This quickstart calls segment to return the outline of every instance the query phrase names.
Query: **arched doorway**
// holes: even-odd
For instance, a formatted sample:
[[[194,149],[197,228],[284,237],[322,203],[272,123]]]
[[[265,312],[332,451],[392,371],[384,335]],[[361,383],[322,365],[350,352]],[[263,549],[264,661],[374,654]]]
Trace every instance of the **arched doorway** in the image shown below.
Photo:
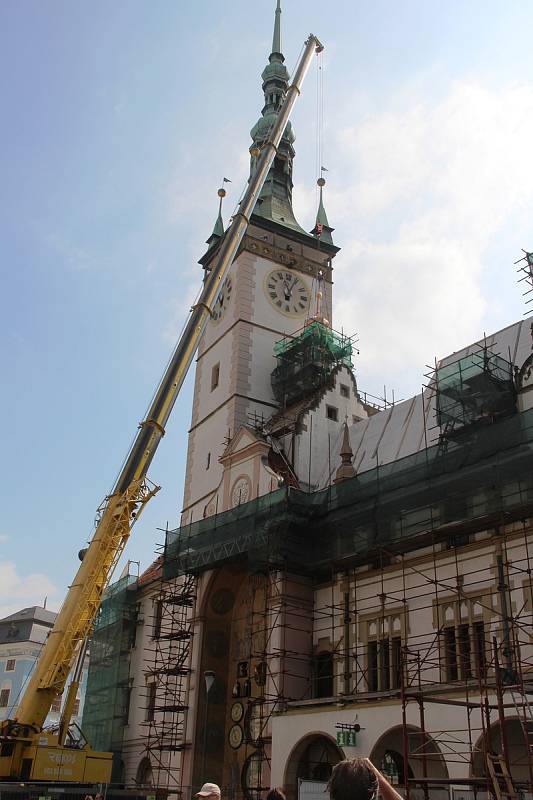
[[[305,736],[293,749],[287,761],[284,779],[284,784],[288,800],[295,800],[298,796],[299,780],[309,781],[326,782],[330,779],[332,769],[337,763],[345,758],[344,754],[339,748],[333,738],[326,734],[317,732]]]
[[[448,772],[445,760],[436,742],[428,734],[424,735],[420,729],[414,726],[407,726],[408,759],[406,764],[404,756],[404,732],[402,726],[397,726],[388,730],[378,739],[371,752],[370,759],[387,778],[392,785],[402,787],[405,782],[405,778],[428,778],[435,779],[436,783],[431,785],[430,796],[436,800],[445,800],[449,795],[446,785],[438,786],[438,778],[448,779]],[[414,796],[423,796],[422,787],[417,785]]]
[[[510,718],[505,720],[505,734],[509,759],[510,774],[514,781],[528,785],[530,781],[528,750],[521,723],[518,718]],[[483,737],[480,737],[475,745],[473,761],[473,774],[477,777],[485,777],[485,756],[486,748],[483,741]],[[500,724],[497,722],[491,726],[489,735],[490,751],[495,754],[503,754],[504,750],[502,741]]]

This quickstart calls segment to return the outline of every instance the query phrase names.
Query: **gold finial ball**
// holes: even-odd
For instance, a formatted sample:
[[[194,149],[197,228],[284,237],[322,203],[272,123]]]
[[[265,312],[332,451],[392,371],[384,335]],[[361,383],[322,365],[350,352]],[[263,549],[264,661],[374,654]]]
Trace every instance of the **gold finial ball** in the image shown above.
[[[317,185],[322,188],[325,184],[326,182],[324,178],[322,177],[320,177],[317,181]]]
[[[226,195],[226,190],[225,192],[224,188],[220,188],[217,193],[220,198],[224,198]]]
[[[256,158],[259,157],[260,153],[260,151],[259,147],[255,146],[254,146],[250,148],[250,154],[254,157]]]

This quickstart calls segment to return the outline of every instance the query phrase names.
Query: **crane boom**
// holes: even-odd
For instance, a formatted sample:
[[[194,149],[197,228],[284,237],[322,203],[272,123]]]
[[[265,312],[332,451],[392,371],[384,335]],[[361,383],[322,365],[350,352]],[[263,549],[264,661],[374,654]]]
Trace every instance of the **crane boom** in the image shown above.
[[[147,471],[165,431],[165,427],[210,316],[222,284],[236,255],[257,200],[272,163],[313,54],[323,49],[318,39],[312,33],[305,43],[304,49],[270,135],[262,146],[257,165],[231,224],[224,237],[215,266],[206,279],[198,301],[194,306],[145,418],[141,423],[133,444],[111,493],[103,502],[94,534],[44,647],[13,719],[0,724],[0,742],[7,739],[14,744],[8,759],[0,757],[0,778],[21,777],[21,764],[25,761],[25,779],[33,775],[27,763],[37,751],[31,736],[40,732],[54,698],[63,691],[78,649],[91,631],[105,588],[122,553],[134,523],[149,500],[160,489],[148,480]]]

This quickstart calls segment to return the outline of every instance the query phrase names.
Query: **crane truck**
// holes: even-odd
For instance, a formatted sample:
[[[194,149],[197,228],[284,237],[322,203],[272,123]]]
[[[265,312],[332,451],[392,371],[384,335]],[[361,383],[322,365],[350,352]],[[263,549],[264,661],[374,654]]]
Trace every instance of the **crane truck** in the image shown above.
[[[148,502],[160,488],[148,479],[147,472],[164,433],[166,424],[206,326],[210,318],[222,284],[240,246],[256,202],[272,163],[313,54],[324,48],[312,33],[307,40],[280,110],[269,134],[256,153],[256,165],[232,222],[223,239],[215,265],[207,276],[198,300],[194,305],[145,418],[141,423],[124,465],[112,490],[99,508],[95,529],[80,566],[44,646],[13,718],[0,722],[0,781],[45,781],[49,783],[108,783],[111,775],[112,753],[93,751],[86,740],[72,731],[70,720],[78,686],[86,641],[90,635],[103,594],[130,535],[132,527]],[[58,729],[53,731],[43,729],[51,704],[63,691],[76,659],[74,675],[68,691]]]

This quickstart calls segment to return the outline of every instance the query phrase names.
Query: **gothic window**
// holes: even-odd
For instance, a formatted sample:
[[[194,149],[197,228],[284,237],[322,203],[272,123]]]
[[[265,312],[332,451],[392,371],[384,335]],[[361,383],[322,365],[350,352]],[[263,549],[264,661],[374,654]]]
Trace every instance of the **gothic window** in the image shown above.
[[[388,691],[400,688],[401,680],[401,663],[402,629],[400,614],[390,614],[367,622],[367,681],[368,691]]]
[[[476,599],[459,601],[451,601],[441,607],[441,622],[442,626],[441,641],[443,672],[443,678],[446,682],[465,681],[486,676],[486,640],[485,623],[482,616],[482,606]]]

